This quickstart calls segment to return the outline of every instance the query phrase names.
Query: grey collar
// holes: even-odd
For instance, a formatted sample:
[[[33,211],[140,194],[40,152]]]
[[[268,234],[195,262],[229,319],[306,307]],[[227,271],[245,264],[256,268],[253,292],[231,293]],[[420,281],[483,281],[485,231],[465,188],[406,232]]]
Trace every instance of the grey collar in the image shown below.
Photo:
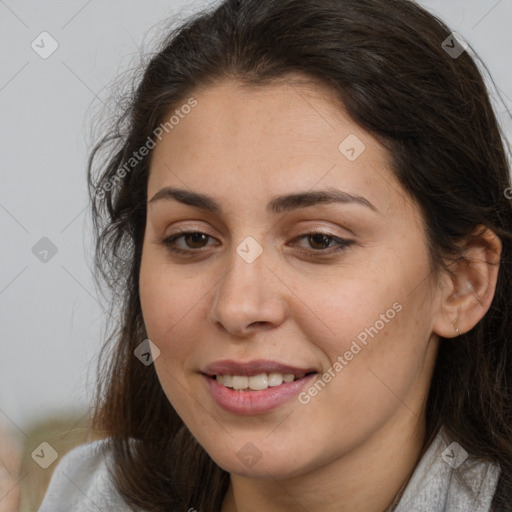
[[[494,463],[486,462],[471,456],[458,444],[449,440],[443,426],[419,462],[397,505],[389,508],[386,512],[489,512],[497,484],[500,472],[499,467]]]

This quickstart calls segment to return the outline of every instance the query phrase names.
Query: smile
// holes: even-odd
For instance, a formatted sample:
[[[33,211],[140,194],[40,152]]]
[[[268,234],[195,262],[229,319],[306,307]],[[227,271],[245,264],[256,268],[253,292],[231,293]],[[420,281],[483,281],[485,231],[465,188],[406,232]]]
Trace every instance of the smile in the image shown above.
[[[258,390],[250,389],[249,384],[252,378],[257,385],[263,386],[265,379],[259,375],[250,377],[244,376],[231,376],[227,375],[215,376],[202,375],[208,391],[215,404],[225,411],[239,415],[252,415],[270,412],[277,409],[289,401],[295,401],[300,392],[304,390],[310,381],[318,375],[315,371],[301,377],[292,376],[294,380],[286,382],[283,377],[290,379],[289,375],[279,375],[279,380],[283,379],[280,385],[270,386],[267,379],[266,387]],[[239,389],[235,389],[224,384],[224,378],[232,377],[231,385],[244,386]],[[278,383],[278,378],[269,374],[270,379],[274,379],[274,384]]]
[[[282,386],[283,382],[288,383],[303,378],[305,374],[297,376],[293,374],[285,374],[274,372],[271,373],[262,373],[258,375],[251,376],[239,375],[216,375],[215,377],[218,383],[235,390],[254,391],[259,391],[264,390],[270,387]]]

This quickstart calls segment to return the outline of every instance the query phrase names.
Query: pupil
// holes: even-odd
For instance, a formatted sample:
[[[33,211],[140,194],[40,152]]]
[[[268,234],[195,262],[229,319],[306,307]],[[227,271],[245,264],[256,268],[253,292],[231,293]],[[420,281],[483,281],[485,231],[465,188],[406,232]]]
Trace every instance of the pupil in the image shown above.
[[[327,241],[329,237],[325,235],[321,234],[315,234],[311,236],[311,238],[314,242],[313,245],[318,244],[322,245],[327,244],[328,246],[328,241]],[[319,241],[320,239],[320,243]]]
[[[195,233],[188,235],[188,238],[193,240],[191,245],[193,245],[196,243],[200,243],[201,241],[201,237],[202,239],[205,235],[201,233]]]

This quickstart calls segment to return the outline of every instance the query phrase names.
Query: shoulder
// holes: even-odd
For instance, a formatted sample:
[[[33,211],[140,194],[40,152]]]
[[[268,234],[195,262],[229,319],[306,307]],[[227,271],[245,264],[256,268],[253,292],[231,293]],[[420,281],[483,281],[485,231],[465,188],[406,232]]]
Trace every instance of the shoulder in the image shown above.
[[[112,458],[109,439],[94,441],[78,446],[64,455],[54,470],[46,494],[37,512],[88,512],[92,510],[107,510],[132,511],[116,491],[108,469],[108,464]]]
[[[495,492],[500,470],[496,464],[484,461],[469,454],[456,442],[449,438],[444,428],[441,428],[437,436],[430,445],[417,465],[397,507],[397,512],[403,512],[411,510],[422,512],[444,511],[449,512],[465,512],[469,510],[476,512],[489,512]]]

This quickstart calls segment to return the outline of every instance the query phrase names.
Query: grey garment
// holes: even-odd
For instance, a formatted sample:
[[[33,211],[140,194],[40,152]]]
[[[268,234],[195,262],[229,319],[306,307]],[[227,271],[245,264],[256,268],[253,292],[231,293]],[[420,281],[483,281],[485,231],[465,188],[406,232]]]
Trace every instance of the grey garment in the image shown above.
[[[395,512],[489,512],[499,476],[499,468],[494,464],[484,462],[467,455],[465,451],[447,439],[445,433],[443,428],[423,456],[416,468],[397,506],[389,509]],[[107,461],[111,466],[112,458],[106,440],[99,440],[79,446],[66,454],[58,464],[52,476],[47,492],[38,512],[100,512],[107,511],[144,512],[129,507],[117,493],[111,480],[107,468]]]
[[[142,512],[129,507],[119,495],[115,489],[107,468],[107,463],[113,459],[108,449],[107,440],[97,440],[92,442],[78,446],[63,456],[54,471],[48,488],[38,512],[102,512],[107,511]]]
[[[401,498],[395,508],[389,508],[395,512],[490,512],[500,473],[499,467],[495,464],[482,461],[471,456],[459,445],[448,438],[443,427],[438,434],[418,464]]]

